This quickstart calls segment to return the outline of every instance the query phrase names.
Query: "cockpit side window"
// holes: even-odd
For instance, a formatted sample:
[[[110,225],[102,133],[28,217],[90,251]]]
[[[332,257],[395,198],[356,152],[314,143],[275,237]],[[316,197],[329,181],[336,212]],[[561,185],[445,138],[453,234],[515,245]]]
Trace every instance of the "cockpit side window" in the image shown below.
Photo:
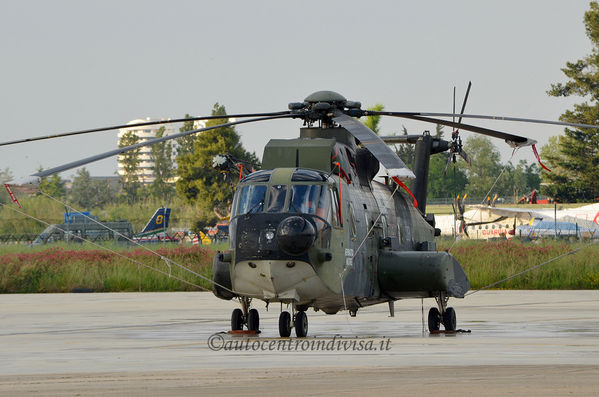
[[[339,210],[339,199],[337,194],[337,190],[329,189],[331,200],[330,199],[331,211],[330,215],[332,222],[330,223],[334,226],[342,226],[340,219],[341,218]]]
[[[287,185],[276,185],[270,187],[269,200],[268,206],[265,212],[281,212],[284,208],[287,189]]]
[[[320,194],[318,205],[316,212],[316,215],[326,220],[330,224],[332,224],[331,213],[331,195],[329,189],[323,185]]]
[[[316,213],[320,195],[321,185],[293,185],[291,189],[291,197],[289,207],[289,212],[293,212],[310,214],[314,214]]]
[[[265,195],[267,186],[265,185],[246,185],[237,191],[238,198],[235,200],[237,203],[235,211],[232,211],[232,217],[249,213],[255,213],[262,212],[264,208]]]

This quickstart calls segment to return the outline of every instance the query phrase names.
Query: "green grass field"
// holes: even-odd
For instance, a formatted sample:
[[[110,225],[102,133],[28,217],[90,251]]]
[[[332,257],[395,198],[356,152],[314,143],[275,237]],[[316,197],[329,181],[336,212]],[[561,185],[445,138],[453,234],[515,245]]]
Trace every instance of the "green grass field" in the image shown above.
[[[201,247],[166,244],[149,246],[157,255],[139,247],[135,248],[113,244],[106,247],[110,251],[83,244],[60,245],[30,247],[16,245],[0,246],[0,293],[23,293],[83,291],[106,292],[135,291],[190,291],[211,288],[211,284],[197,275],[179,268],[176,264],[186,267],[211,280],[212,261],[215,251],[228,248],[225,244]],[[550,240],[531,242],[523,242],[516,239],[499,241],[466,240],[458,242],[454,245],[452,240],[442,239],[438,241],[438,250],[447,250],[451,248],[451,252],[462,265],[471,282],[472,289],[478,289],[579,248],[580,252],[568,256],[494,287],[502,289],[599,289],[599,244]],[[161,257],[172,260],[169,266]]]

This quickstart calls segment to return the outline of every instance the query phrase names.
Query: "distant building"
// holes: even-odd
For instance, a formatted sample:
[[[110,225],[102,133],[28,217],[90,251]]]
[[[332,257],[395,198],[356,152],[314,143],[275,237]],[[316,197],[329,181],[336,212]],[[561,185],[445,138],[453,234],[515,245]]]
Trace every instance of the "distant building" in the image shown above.
[[[165,129],[164,136],[172,135],[179,132],[178,126],[171,124],[166,124],[162,125],[154,125],[137,127],[125,128],[120,129],[118,133],[118,140],[120,141],[124,134],[130,131],[140,138],[139,142],[143,142],[155,138],[159,128],[164,127]],[[151,146],[140,148],[140,161],[137,172],[138,180],[145,184],[152,183],[155,179],[154,170],[154,162],[151,157]],[[117,161],[118,165],[117,173],[121,176],[124,175],[124,168],[121,162],[121,157],[119,156]],[[149,118],[133,120],[126,124],[134,124],[153,121]],[[177,143],[173,139],[173,159],[176,155]],[[194,122],[194,128],[201,128],[205,125],[201,122]]]

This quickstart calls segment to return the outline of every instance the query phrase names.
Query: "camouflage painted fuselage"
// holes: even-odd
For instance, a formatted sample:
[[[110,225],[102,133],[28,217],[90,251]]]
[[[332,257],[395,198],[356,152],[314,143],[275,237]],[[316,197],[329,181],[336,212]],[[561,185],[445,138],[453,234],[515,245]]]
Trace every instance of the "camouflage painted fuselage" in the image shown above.
[[[251,174],[239,183],[234,199],[230,227],[230,250],[215,260],[215,281],[233,290],[236,295],[260,299],[270,302],[294,302],[300,307],[313,307],[332,314],[343,308],[356,311],[359,307],[402,298],[432,297],[443,291],[448,296],[463,297],[470,285],[461,267],[450,254],[436,251],[434,240],[435,230],[414,206],[410,197],[395,185],[373,181],[379,165],[366,150],[357,147],[354,139],[343,128],[304,128],[299,139],[271,141],[265,148],[262,171]],[[214,291],[220,298],[229,299],[234,295],[220,292]]]

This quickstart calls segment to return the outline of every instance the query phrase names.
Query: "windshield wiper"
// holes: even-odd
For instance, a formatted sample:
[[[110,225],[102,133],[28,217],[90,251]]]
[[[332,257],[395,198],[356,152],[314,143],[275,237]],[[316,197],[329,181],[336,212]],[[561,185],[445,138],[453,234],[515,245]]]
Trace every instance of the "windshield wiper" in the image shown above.
[[[251,208],[247,213],[248,214],[252,213],[257,207],[262,206],[263,206],[264,202],[262,199],[261,201],[260,201]],[[257,210],[256,212],[258,212]]]

